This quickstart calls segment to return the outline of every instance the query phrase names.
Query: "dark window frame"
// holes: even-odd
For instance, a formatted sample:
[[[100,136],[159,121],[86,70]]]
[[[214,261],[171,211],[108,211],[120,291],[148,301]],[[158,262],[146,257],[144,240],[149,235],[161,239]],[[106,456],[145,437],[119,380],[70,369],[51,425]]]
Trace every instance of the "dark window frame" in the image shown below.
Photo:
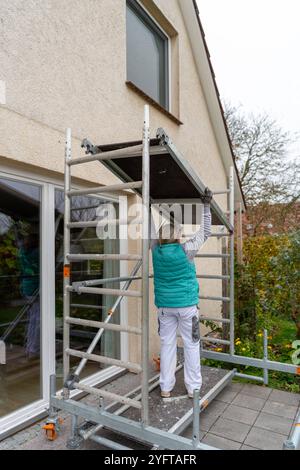
[[[169,38],[145,10],[136,0],[126,0],[126,8],[130,8],[139,18],[144,24],[152,33],[156,34],[163,40],[164,46],[164,74],[165,80],[164,89],[165,99],[165,103],[158,103],[165,108],[168,112],[170,108],[170,98],[169,94],[170,90],[169,77],[170,77],[169,64]],[[128,75],[128,69],[127,72],[127,80],[129,80]],[[134,79],[130,81],[134,83]],[[142,90],[146,93],[146,90]],[[125,52],[128,54],[128,51]]]

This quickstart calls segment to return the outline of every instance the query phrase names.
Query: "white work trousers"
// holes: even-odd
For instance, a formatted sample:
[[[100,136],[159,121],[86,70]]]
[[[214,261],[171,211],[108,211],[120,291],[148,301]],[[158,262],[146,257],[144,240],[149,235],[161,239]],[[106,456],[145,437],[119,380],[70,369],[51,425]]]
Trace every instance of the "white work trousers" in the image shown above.
[[[176,379],[175,373],[177,358],[177,328],[182,338],[184,346],[184,381],[188,392],[193,392],[194,389],[200,389],[202,384],[200,360],[200,347],[199,318],[197,306],[180,308],[158,308],[158,330],[160,337],[161,350],[160,355],[160,385],[162,391],[170,392],[174,388]]]

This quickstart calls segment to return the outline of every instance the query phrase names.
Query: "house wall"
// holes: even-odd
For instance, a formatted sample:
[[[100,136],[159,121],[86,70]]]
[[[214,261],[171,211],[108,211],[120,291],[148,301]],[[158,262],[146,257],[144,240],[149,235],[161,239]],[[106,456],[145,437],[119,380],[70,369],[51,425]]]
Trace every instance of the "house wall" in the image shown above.
[[[0,80],[5,81],[6,97],[0,106],[0,162],[17,162],[21,165],[28,165],[38,174],[47,171],[63,176],[65,127],[72,127],[73,155],[79,156],[81,139],[86,137],[99,144],[140,139],[143,114],[144,99],[126,85],[126,0],[46,0],[2,0],[0,7],[1,28],[0,41]],[[151,106],[151,137],[158,127],[163,127],[206,184],[213,190],[222,189],[227,186],[227,177],[216,141],[191,49],[188,36],[177,0],[145,0],[145,4],[154,10],[157,6],[179,35],[174,35],[172,57],[173,83],[173,111],[183,124],[179,125],[157,109]],[[98,164],[92,163],[72,169],[73,175],[89,183],[111,184],[116,178]],[[201,290],[207,294],[221,295],[221,284],[217,281],[201,281]],[[151,353],[158,353],[155,312],[151,305]],[[202,260],[200,270],[207,273],[219,271],[219,260]],[[138,317],[140,308],[137,301],[129,300],[129,317],[133,323]],[[202,301],[202,308],[205,314],[216,314],[216,304]],[[134,340],[130,342],[130,359],[136,360],[139,348],[138,341]],[[206,251],[213,250],[219,241],[212,239],[207,242]],[[217,200],[226,211],[226,197],[220,195]],[[130,243],[133,251],[138,249],[136,244]]]

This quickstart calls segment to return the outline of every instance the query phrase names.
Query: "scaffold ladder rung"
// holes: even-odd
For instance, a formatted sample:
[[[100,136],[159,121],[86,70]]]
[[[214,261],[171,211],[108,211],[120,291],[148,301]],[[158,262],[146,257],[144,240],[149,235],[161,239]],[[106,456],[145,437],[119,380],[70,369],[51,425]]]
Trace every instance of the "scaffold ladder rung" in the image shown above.
[[[124,368],[132,371],[138,373],[142,371],[141,365],[127,361],[126,362],[121,360],[104,356],[86,353],[87,352],[78,351],[70,348],[66,350],[66,354],[73,357],[77,357],[82,359],[86,359],[91,361],[109,365],[112,365]]]
[[[219,237],[217,238],[231,236],[231,233],[229,232],[213,232],[215,233],[211,233],[210,236],[211,237]]]
[[[127,158],[139,156],[141,155],[142,145],[137,145],[126,148],[119,149],[111,151],[103,152],[83,157],[73,158],[69,163],[70,166],[97,161],[102,161],[123,158]]]
[[[69,317],[67,317],[66,320],[69,324],[78,325],[101,329],[101,328],[113,331],[124,332],[126,332],[139,335],[141,334],[141,329],[136,327],[132,327],[127,325],[121,325],[115,324],[96,321],[77,318]]]
[[[143,292],[134,290],[112,289],[105,288],[87,287],[78,287],[68,286],[67,289],[70,292],[84,293],[91,294],[95,294],[110,295],[114,296],[135,297],[142,297],[142,293]]]
[[[138,189],[142,187],[142,181],[135,181],[133,182],[116,184],[112,185],[104,186],[98,186],[85,189],[81,190],[71,190],[67,192],[67,196],[71,197],[91,194],[102,193],[107,193],[111,192],[127,190],[134,189]]]
[[[98,397],[101,398],[101,397],[110,399],[115,401],[124,405],[128,405],[135,408],[140,409],[141,409],[141,404],[139,401],[122,396],[116,394],[102,389],[99,389],[92,387],[79,383],[75,383],[74,386],[75,387],[79,390],[81,390],[90,394]]]
[[[126,147],[119,149],[97,153],[83,157],[78,157],[71,160],[68,163],[69,166],[77,165],[90,162],[99,161],[99,162],[117,159],[132,158],[137,158],[137,157],[141,158],[142,154],[143,146],[141,145],[132,146]],[[165,153],[165,149],[160,145],[151,146],[151,156],[155,155],[159,155]]]

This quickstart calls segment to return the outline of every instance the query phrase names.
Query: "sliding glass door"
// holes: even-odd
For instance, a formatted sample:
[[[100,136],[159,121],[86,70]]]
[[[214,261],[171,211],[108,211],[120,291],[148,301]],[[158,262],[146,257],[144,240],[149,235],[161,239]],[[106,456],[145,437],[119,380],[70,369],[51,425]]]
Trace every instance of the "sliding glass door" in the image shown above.
[[[63,312],[62,303],[63,233],[64,205],[63,190],[59,188],[58,182],[42,181],[36,177],[13,175],[7,172],[0,174],[0,439],[9,434],[15,429],[43,414],[47,408],[49,397],[49,376],[56,372],[58,377],[58,387],[62,386],[62,366]],[[99,239],[94,228],[72,230],[71,252],[76,253],[117,253],[125,249],[123,241],[120,250],[119,233],[112,239]],[[99,295],[83,295],[73,294],[70,314],[75,317],[98,320],[105,319],[116,298]],[[120,263],[116,261],[85,261],[71,264],[72,281],[91,280],[120,276]],[[75,198],[72,202],[72,221],[97,220],[100,209],[108,202],[114,206],[116,218],[118,218],[119,203],[89,196]],[[106,331],[95,349],[95,353],[119,358],[121,354],[120,339],[119,333]],[[74,326],[71,330],[71,348],[85,352],[96,333],[96,329]],[[81,375],[92,385],[119,372],[117,368],[106,369],[99,364],[89,362]],[[122,358],[127,354],[127,338],[122,337]],[[118,308],[111,321],[120,323],[120,313]],[[120,309],[124,320],[126,316],[126,306],[122,305]],[[108,283],[107,287],[119,287],[119,283]],[[79,360],[71,360],[71,367],[75,368]],[[121,262],[122,274],[126,269]]]
[[[40,233],[41,187],[37,185],[4,178],[0,178],[0,417],[16,410],[21,407],[39,399],[42,395],[41,384],[41,335],[40,256],[41,240]]]

